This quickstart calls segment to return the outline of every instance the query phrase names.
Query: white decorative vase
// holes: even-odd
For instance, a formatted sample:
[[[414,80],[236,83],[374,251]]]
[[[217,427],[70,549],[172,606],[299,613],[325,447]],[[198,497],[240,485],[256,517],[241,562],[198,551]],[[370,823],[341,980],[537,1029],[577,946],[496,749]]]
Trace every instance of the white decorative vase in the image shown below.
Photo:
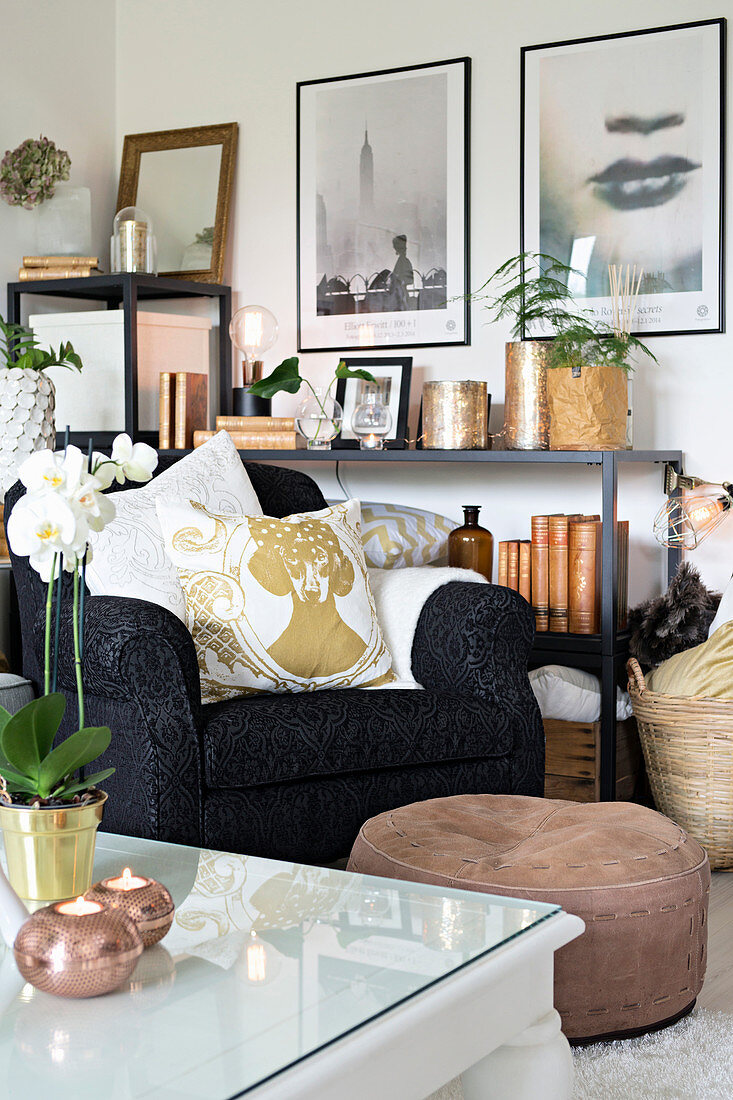
[[[0,369],[0,494],[4,495],[17,479],[17,469],[29,454],[36,451],[55,447],[55,390],[53,382],[42,371],[4,367]]]
[[[67,183],[57,183],[53,196],[40,203],[33,211],[36,241],[35,246],[38,255],[65,256],[79,255],[86,256],[91,255],[91,197],[89,188],[72,186]]]

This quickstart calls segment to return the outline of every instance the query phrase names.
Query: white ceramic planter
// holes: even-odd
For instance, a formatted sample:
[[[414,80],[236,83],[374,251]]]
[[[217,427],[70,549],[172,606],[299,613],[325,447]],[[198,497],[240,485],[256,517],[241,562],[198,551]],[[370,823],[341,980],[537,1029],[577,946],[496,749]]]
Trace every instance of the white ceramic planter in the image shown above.
[[[16,480],[18,467],[31,452],[55,447],[55,391],[53,382],[41,371],[5,367],[0,369],[0,492],[3,496]]]

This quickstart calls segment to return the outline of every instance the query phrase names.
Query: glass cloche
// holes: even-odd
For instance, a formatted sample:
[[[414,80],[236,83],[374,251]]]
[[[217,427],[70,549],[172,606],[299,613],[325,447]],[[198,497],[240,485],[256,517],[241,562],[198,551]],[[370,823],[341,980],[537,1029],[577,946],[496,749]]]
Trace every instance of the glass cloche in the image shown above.
[[[139,207],[127,207],[120,210],[114,218],[111,245],[111,269],[112,273],[129,272],[157,273],[157,253],[153,222],[150,216]]]

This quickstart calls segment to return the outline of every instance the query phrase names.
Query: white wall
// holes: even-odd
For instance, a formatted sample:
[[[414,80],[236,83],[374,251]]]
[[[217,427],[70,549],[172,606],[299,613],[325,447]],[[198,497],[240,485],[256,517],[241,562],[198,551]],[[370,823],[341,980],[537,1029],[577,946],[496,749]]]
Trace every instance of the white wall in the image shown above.
[[[116,197],[117,169],[114,141],[115,53],[115,0],[26,0],[22,3],[3,3],[2,110],[0,114],[0,151],[16,148],[25,138],[45,135],[71,155],[70,184],[92,189],[93,247],[105,264],[109,253],[109,235]],[[33,213],[0,201],[0,280],[4,283],[16,280],[23,255],[34,252]],[[0,311],[5,316],[4,301]]]
[[[585,0],[457,0],[448,6],[444,0],[321,0],[317,5],[291,0],[219,0],[215,2],[117,0],[117,148],[126,132],[238,120],[240,132],[230,276],[238,305],[254,300],[270,306],[280,321],[281,335],[269,358],[271,366],[296,350],[295,281],[295,81],[469,55],[473,60],[472,129],[472,282],[477,286],[502,260],[518,251],[519,49],[522,45],[733,14],[733,0],[605,0],[590,4]],[[688,470],[714,478],[733,478],[733,453],[729,441],[733,387],[733,335],[657,339],[651,343],[661,365],[641,370],[635,384],[636,447],[683,448]],[[354,464],[341,469],[349,490],[365,499],[385,499],[429,507],[458,518],[462,502],[482,503],[484,520],[498,538],[527,537],[530,512],[598,508],[594,470],[565,469],[396,464],[369,468]],[[503,402],[503,326],[486,326],[476,308],[471,348],[415,350],[414,404],[419,401],[419,382],[430,377],[487,378],[496,406]],[[633,599],[661,585],[660,560],[650,534],[652,516],[661,502],[661,471],[629,470],[622,483],[621,514],[631,518],[634,535]],[[733,520],[693,556],[708,583],[723,586],[733,568]],[[310,376],[329,373],[336,363],[336,354],[305,354],[302,364]],[[338,488],[323,467],[309,467],[334,495]],[[492,418],[493,431],[501,426],[501,407]],[[281,409],[292,407],[292,399],[281,398]]]
[[[295,351],[295,81],[469,55],[473,60],[472,131],[472,283],[477,286],[501,261],[518,251],[519,49],[521,45],[733,14],[733,0],[514,0],[369,0],[321,0],[315,5],[293,0],[116,0],[116,31],[111,25],[111,0],[33,1],[24,5],[6,5],[4,87],[16,91],[17,105],[2,112],[0,149],[42,130],[70,150],[74,164],[72,180],[93,187],[95,242],[103,257],[114,207],[119,159],[124,133],[236,120],[241,125],[228,278],[235,290],[235,306],[254,300],[270,306],[280,320],[281,337],[269,357],[270,366]],[[636,447],[673,447],[685,450],[687,469],[714,478],[733,478],[733,451],[729,444],[733,387],[733,335],[661,338],[651,343],[661,365],[641,370],[635,385]],[[462,503],[482,503],[484,520],[498,538],[529,537],[528,516],[534,511],[596,511],[598,478],[593,470],[534,466],[517,468],[394,463],[377,467],[341,466],[349,490],[364,498],[417,504],[459,518]],[[415,350],[413,400],[417,406],[422,379],[446,377],[487,378],[495,403],[492,431],[501,426],[504,326],[486,326],[476,308],[471,348]],[[631,469],[622,483],[621,515],[631,519],[633,545],[632,600],[661,585],[660,555],[651,538],[651,518],[661,502],[661,471]],[[692,556],[709,584],[723,586],[733,567],[733,520]],[[11,278],[25,246],[20,212],[0,203],[0,261],[4,278]],[[305,354],[302,365],[311,377],[332,371],[337,355]],[[338,491],[325,467],[310,465],[330,493]]]

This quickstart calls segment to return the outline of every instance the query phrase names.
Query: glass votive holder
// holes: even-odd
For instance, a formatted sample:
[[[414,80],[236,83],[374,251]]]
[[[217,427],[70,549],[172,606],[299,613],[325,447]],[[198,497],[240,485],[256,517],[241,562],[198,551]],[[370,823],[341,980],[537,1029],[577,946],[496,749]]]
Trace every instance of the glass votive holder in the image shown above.
[[[385,404],[381,393],[367,390],[363,395],[361,402],[357,405],[354,411],[351,424],[352,430],[360,445],[360,449],[367,450],[383,450],[385,439],[392,425],[392,417],[389,409]]]

